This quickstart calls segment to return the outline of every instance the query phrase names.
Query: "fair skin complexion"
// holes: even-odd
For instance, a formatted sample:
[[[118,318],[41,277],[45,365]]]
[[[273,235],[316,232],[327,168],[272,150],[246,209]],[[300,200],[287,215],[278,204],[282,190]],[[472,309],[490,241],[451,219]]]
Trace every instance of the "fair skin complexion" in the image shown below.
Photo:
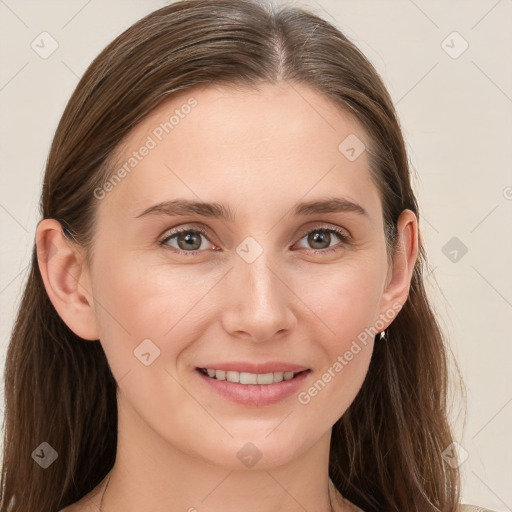
[[[418,248],[417,218],[405,209],[398,222],[399,244],[394,260],[388,259],[384,239],[382,209],[377,187],[371,180],[366,151],[351,162],[337,147],[350,133],[370,143],[361,125],[308,87],[263,84],[258,91],[246,89],[200,88],[185,92],[162,105],[128,134],[119,167],[151,137],[159,143],[101,200],[95,199],[98,214],[92,264],[87,267],[82,249],[63,238],[58,221],[46,219],[39,222],[36,235],[39,252],[51,251],[52,257],[39,259],[42,277],[52,303],[69,328],[85,340],[100,340],[118,385],[118,453],[101,509],[106,512],[243,511],[248,512],[330,511],[329,496],[336,511],[357,510],[329,486],[328,463],[331,428],[351,404],[365,379],[373,347],[373,337],[307,405],[299,402],[298,393],[309,389],[367,328],[377,325],[380,332],[392,322],[397,307],[406,301]],[[272,404],[257,407],[231,402],[206,386],[195,369],[212,361],[286,361],[311,369],[297,393]],[[189,214],[183,217],[155,213],[136,218],[151,205],[178,198],[224,204],[233,212],[234,220]],[[348,211],[296,215],[292,210],[298,202],[328,198],[343,198],[364,207],[366,214]],[[159,142],[152,132],[192,96],[199,103]],[[68,510],[97,512],[105,481]],[[147,338],[159,349],[161,354],[146,367],[133,352]],[[250,235],[263,251],[249,264],[236,249]],[[246,467],[236,454],[250,441],[262,456],[254,466]],[[203,227],[208,235],[189,233],[190,241],[179,235],[160,245],[172,227],[192,230]],[[337,228],[351,238],[345,242],[333,232],[322,237],[319,228]]]

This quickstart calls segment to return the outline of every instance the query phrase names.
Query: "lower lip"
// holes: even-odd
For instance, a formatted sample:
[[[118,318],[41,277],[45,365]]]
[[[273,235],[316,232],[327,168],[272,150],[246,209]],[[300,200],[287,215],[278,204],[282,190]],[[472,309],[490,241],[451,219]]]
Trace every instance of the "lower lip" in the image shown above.
[[[255,384],[247,385],[238,383],[234,383],[224,380],[217,380],[204,374],[196,368],[196,372],[209,387],[221,396],[227,399],[240,404],[252,406],[263,406],[276,403],[296,393],[304,381],[309,376],[310,371],[305,371],[299,374],[291,380],[265,385],[261,384]]]

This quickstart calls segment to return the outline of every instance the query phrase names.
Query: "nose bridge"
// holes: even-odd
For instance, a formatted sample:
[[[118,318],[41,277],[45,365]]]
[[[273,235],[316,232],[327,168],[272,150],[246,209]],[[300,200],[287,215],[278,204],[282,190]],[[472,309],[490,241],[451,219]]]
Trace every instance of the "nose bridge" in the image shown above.
[[[232,297],[231,308],[224,313],[225,328],[229,331],[243,331],[249,334],[255,339],[268,339],[281,330],[290,328],[293,317],[289,302],[291,293],[281,281],[283,277],[279,277],[279,264],[273,256],[272,252],[252,237],[247,237],[236,249],[236,255],[233,268],[230,274],[229,292]]]
[[[270,249],[266,248],[252,237],[247,237],[237,248],[236,252],[238,257],[234,269],[241,280],[241,292],[245,289],[247,297],[253,308],[266,305],[271,306],[276,294],[280,294],[281,291],[276,281],[276,277],[271,269],[275,263],[273,260]],[[245,282],[246,286],[242,286]]]

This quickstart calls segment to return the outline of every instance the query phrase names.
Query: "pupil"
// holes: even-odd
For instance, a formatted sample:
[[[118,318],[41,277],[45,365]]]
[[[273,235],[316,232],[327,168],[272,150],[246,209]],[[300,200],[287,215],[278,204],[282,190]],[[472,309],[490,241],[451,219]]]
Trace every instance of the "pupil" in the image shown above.
[[[317,231],[313,233],[315,234],[310,235],[308,242],[315,248],[324,248],[329,246],[330,242],[330,233],[322,231]],[[328,244],[323,247],[321,246],[327,242],[327,243]],[[320,247],[317,247],[316,244],[320,244]]]
[[[179,237],[180,241],[185,241],[186,243],[186,247],[190,249],[197,249],[200,247],[201,243],[200,239],[197,235],[197,234],[186,233],[186,234]],[[199,240],[194,241],[194,237],[195,237]]]

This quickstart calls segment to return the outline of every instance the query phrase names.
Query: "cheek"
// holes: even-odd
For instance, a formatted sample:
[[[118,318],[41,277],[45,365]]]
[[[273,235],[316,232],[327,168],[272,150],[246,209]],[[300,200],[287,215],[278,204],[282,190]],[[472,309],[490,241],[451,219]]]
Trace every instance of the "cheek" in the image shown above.
[[[123,376],[128,370],[141,367],[139,353],[151,353],[144,358],[154,361],[154,367],[172,368],[181,352],[195,339],[199,338],[201,325],[208,320],[207,303],[204,298],[219,279],[218,273],[211,273],[197,277],[184,267],[173,267],[163,264],[149,264],[141,258],[124,257],[120,255],[115,259],[116,265],[98,267],[93,275],[93,292],[96,302],[95,306],[101,341],[115,376]]]
[[[386,268],[378,258],[372,259],[367,258],[351,262],[323,274],[321,281],[318,276],[310,282],[303,283],[304,300],[314,312],[317,318],[315,325],[319,328],[316,332],[311,331],[311,335],[317,342],[322,351],[323,357],[321,367],[317,373],[316,380],[297,397],[299,404],[316,417],[323,418],[322,423],[334,424],[350,405],[357,394],[366,376],[372,354],[375,334],[375,324],[378,314]]]
[[[332,353],[328,364],[324,366],[313,381],[298,394],[297,401],[308,416],[316,418],[319,425],[329,428],[340,418],[351,405],[358,393],[367,374],[373,348],[373,340],[369,340],[366,344],[356,341],[345,346],[346,350],[339,350]]]
[[[332,265],[328,270],[318,270],[297,281],[297,293],[316,315],[317,323],[322,329],[325,341],[324,346],[331,355],[346,350],[352,340],[374,324],[377,317],[382,297],[383,284],[386,276],[386,266],[378,255],[368,254],[355,256],[341,261],[339,265]]]

